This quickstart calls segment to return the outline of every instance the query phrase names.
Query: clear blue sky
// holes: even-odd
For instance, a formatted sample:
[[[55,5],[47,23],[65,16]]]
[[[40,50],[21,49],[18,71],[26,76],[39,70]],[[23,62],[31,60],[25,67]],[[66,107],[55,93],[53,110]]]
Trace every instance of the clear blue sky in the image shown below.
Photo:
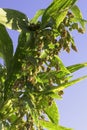
[[[60,119],[60,124],[66,126],[74,128],[74,130],[87,130],[87,79],[75,85],[68,88],[64,91],[63,100],[59,101],[57,101],[58,107],[59,105]],[[37,10],[42,8],[46,8],[52,0],[0,0],[0,7],[3,8],[9,8],[19,10],[23,12],[30,18],[32,18]],[[67,52],[62,52],[60,56],[61,56],[62,59],[64,64],[67,66],[73,64],[84,62],[87,62],[87,30],[86,33],[83,35],[79,34],[76,32],[74,32],[73,36],[75,39],[78,50],[78,53],[76,53],[73,51],[69,54],[65,53]],[[81,10],[83,14],[84,18],[86,18],[87,20],[87,0],[78,0],[78,2],[77,3]],[[14,43],[15,48],[17,43],[17,39],[18,33],[15,31],[9,31],[10,34],[13,39]],[[75,73],[75,77],[78,77],[82,75],[87,75],[87,68],[85,68]]]

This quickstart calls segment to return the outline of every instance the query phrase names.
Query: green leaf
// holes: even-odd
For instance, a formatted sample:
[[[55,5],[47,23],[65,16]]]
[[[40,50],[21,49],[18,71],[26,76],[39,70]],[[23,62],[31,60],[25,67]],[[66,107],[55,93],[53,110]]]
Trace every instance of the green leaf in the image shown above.
[[[13,54],[13,46],[12,41],[6,30],[4,26],[0,24],[0,57],[2,57],[3,58],[8,71],[10,71],[9,68],[10,70],[10,65],[12,60]]]
[[[21,71],[22,60],[24,59],[25,55],[26,47],[25,49],[26,43],[26,33],[22,31],[19,36],[18,39],[18,43],[17,48],[14,55],[13,60],[13,64],[12,62],[13,66],[12,64],[12,71],[15,73],[19,73],[17,72]]]
[[[84,67],[87,67],[87,62],[85,63],[78,64],[72,65],[67,67],[68,70],[72,73]]]
[[[10,89],[11,85],[9,84],[15,80],[15,77],[16,79],[18,74],[20,78],[21,75],[20,74],[22,71],[22,62],[25,57],[25,55],[26,47],[25,49],[26,43],[26,32],[22,31],[19,36],[18,41],[17,49],[16,50],[11,62],[10,70],[9,73],[8,78],[5,82],[4,93],[5,93],[5,97],[4,98],[6,99],[8,95],[9,92],[10,94],[11,87]]]
[[[44,110],[47,115],[52,122],[52,123],[57,124],[59,123],[59,115],[57,106],[55,102],[52,102],[52,105],[48,107]]]
[[[37,21],[42,14],[43,16],[43,14],[45,10],[44,9],[40,9],[42,10],[37,11],[35,15],[30,21],[30,22],[35,23],[37,23]]]
[[[72,130],[74,129],[63,127],[64,126],[59,126],[59,130]]]
[[[84,77],[81,77],[66,83],[64,83],[56,87],[51,87],[51,89],[44,91],[42,91],[42,94],[45,94],[51,92],[57,92],[63,90],[68,87],[75,84],[76,83],[82,80],[87,78],[87,76],[82,76]]]
[[[55,77],[56,79],[60,79],[64,77],[68,74],[70,73],[66,70],[61,70],[57,72],[58,71],[52,70],[49,72],[42,72],[38,73],[37,78],[36,76],[37,82],[40,82],[45,83],[50,81],[48,80]]]
[[[23,30],[27,31],[28,29],[28,20],[26,15],[18,11],[10,9],[2,8],[0,8],[0,23],[4,25],[6,27],[10,29],[16,30],[20,31]]]
[[[48,129],[49,130],[73,130],[71,128],[67,128],[57,125],[55,125],[55,124],[48,121],[40,120],[39,122],[42,127],[43,125],[43,127]]]
[[[17,115],[13,113],[12,115],[7,118],[10,120],[11,124],[12,123],[16,120],[17,120],[18,116],[17,118]]]
[[[59,129],[58,125],[53,124],[53,123],[48,121],[40,120],[39,122],[42,127],[43,125],[43,127],[48,129],[49,130],[58,130]]]
[[[59,13],[56,17],[56,26],[58,27],[65,17],[67,13],[68,10],[66,10],[59,12]]]
[[[0,130],[2,130],[2,122],[0,120]]]
[[[58,95],[58,92],[54,93],[56,92],[51,92],[49,93],[50,97],[51,97],[55,99],[61,100],[62,99],[61,95]],[[48,95],[48,94],[47,93],[47,95]]]
[[[65,17],[68,10],[76,1],[77,0],[62,0],[64,1],[58,0],[56,0],[52,2],[50,6],[48,6],[48,7],[45,11],[42,17],[42,23],[44,27],[47,23],[48,23],[51,18],[54,19],[55,23],[56,21],[57,28],[58,26],[62,21]]]
[[[52,64],[52,66],[58,65],[60,70],[60,71],[64,71],[65,73],[70,74],[69,70],[66,68],[62,62],[62,60],[56,55],[54,55],[54,59],[53,57],[51,64]]]
[[[74,5],[74,7],[73,5],[71,9],[74,15],[74,18],[70,19],[74,22],[79,22],[83,28],[84,30],[85,28],[85,23],[87,23],[87,21],[82,19],[84,18],[83,17],[81,12],[78,6],[76,5]]]

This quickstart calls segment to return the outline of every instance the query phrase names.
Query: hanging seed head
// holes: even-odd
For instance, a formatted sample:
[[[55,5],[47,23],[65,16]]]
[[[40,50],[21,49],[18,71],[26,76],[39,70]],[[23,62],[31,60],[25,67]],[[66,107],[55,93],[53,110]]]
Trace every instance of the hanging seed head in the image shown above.
[[[73,50],[77,52],[77,50],[76,46],[72,44],[71,47]]]
[[[85,31],[81,28],[78,28],[78,32],[83,34],[84,32]]]
[[[72,29],[77,29],[78,31],[79,26],[78,28],[78,23],[74,23],[71,25]]]
[[[64,37],[62,38],[67,37],[67,31],[64,29],[61,34],[61,37]]]
[[[60,90],[58,93],[59,96],[62,96],[64,94],[63,90]]]
[[[72,12],[68,12],[67,15],[69,18],[74,18],[74,14],[73,16]]]

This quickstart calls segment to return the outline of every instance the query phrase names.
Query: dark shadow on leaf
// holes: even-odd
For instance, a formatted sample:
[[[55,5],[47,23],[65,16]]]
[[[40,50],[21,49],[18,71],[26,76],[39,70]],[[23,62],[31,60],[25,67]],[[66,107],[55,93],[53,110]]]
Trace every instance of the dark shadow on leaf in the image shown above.
[[[11,23],[12,25],[12,27],[11,28],[15,30],[21,30],[19,29],[23,30],[28,31],[28,19],[26,15],[18,11],[10,9],[2,9],[6,12],[7,24]]]

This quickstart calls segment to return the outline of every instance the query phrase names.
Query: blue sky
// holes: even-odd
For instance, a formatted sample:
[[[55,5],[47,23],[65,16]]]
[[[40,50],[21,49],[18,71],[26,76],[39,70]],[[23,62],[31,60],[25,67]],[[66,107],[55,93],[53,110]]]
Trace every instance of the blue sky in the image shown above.
[[[63,100],[59,101],[57,101],[58,107],[59,105],[60,119],[60,124],[66,126],[74,128],[74,130],[87,130],[87,79],[83,81],[81,81],[81,82],[66,89],[65,89],[63,97]],[[32,18],[37,10],[42,8],[46,8],[52,0],[0,0],[0,7],[3,8],[8,8],[15,9],[21,11],[26,14],[29,18]],[[72,50],[70,54],[65,53],[67,52],[62,52],[60,55],[61,59],[62,57],[63,63],[67,66],[73,64],[84,62],[87,62],[87,30],[86,33],[82,35],[75,32],[74,31],[73,36],[75,39],[78,50],[78,53],[76,53],[73,51]],[[87,19],[87,1],[85,0],[78,0],[78,2],[77,3],[81,10],[85,19]],[[14,43],[15,48],[17,44],[17,40],[18,34],[16,31],[9,31],[10,34],[13,39]],[[87,68],[85,68],[75,73],[75,77],[78,77],[83,75],[87,75]]]

